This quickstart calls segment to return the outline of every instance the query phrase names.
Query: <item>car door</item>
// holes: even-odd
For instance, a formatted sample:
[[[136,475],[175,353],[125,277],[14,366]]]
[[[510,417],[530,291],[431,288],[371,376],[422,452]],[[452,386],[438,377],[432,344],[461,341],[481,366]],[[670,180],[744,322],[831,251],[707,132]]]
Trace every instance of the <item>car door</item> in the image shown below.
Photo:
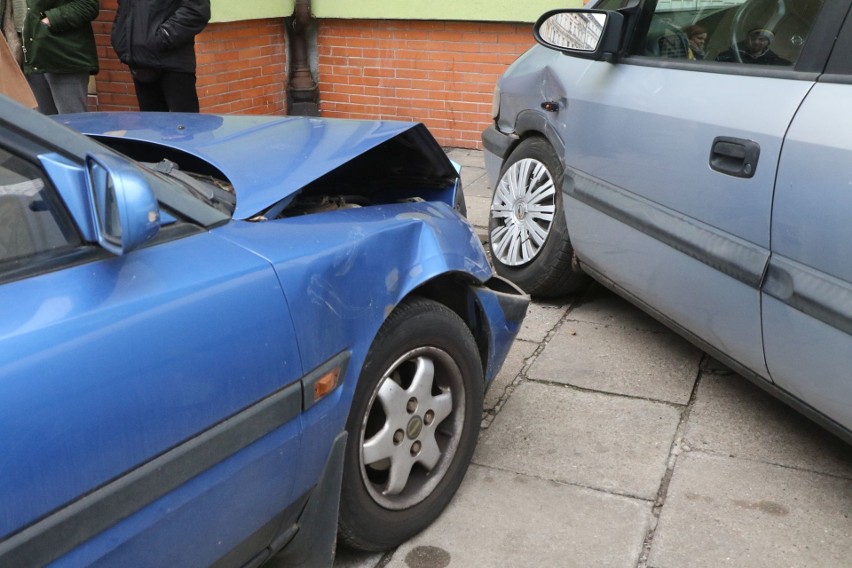
[[[567,89],[567,115],[564,126],[568,226],[576,252],[586,266],[679,327],[766,378],[763,352],[759,290],[770,252],[770,216],[778,162],[786,129],[817,78],[811,41],[821,6],[798,10],[799,2],[770,0],[673,2],[644,2],[632,17],[635,24],[629,54],[614,64],[602,61],[591,62]],[[751,30],[773,28],[773,46],[783,64],[770,65],[728,60],[733,45],[742,46]],[[686,30],[694,25],[706,33],[702,49],[690,48]],[[618,7],[619,3],[603,1],[596,8]]]
[[[74,218],[66,206],[87,194],[82,165],[67,155],[54,154],[38,140],[0,126],[0,503],[0,565],[25,566],[57,561],[57,565],[207,566],[262,529],[290,504],[300,456],[301,367],[293,327],[276,275],[267,261],[192,224],[172,217],[151,244],[121,256],[110,255],[83,237],[86,218]],[[229,561],[240,565],[258,551],[249,550]]]
[[[774,382],[821,414],[829,417],[849,433],[852,429],[852,381],[848,372],[852,365],[852,270],[847,245],[852,239],[852,229],[848,220],[852,209],[850,182],[852,176],[852,117],[842,111],[851,95],[852,59],[849,54],[852,31],[847,21],[825,74],[805,99],[788,132],[780,161],[772,222],[772,251],[764,293],[764,328],[767,364]]]

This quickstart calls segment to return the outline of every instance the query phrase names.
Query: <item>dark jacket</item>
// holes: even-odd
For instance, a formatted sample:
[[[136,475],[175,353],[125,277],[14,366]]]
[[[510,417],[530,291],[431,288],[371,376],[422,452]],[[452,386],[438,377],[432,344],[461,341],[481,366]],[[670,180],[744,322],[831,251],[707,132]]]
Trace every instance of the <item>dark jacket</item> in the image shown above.
[[[98,56],[91,22],[97,17],[99,10],[99,0],[27,0],[28,9],[23,25],[24,70],[26,74],[47,72],[52,73],[77,73],[81,72],[98,73]],[[49,27],[40,21],[45,15],[50,21]]]
[[[210,18],[210,0],[119,0],[117,11],[111,34],[112,44],[121,61],[133,68],[143,68],[195,73],[196,68],[194,37],[204,29]]]
[[[750,55],[746,50],[743,44],[738,45],[739,58],[737,58],[733,48],[719,54],[716,59],[717,61],[730,62],[739,62],[749,64],[773,65],[786,66],[792,65],[792,62],[778,55],[770,49],[769,49],[757,56]]]

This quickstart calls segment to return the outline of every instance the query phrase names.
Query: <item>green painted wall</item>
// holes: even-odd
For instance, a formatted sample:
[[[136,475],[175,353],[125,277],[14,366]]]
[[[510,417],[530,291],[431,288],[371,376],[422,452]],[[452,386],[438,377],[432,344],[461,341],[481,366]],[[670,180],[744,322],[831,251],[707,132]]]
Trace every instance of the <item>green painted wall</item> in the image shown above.
[[[319,18],[413,19],[422,20],[496,21],[509,22],[533,22],[545,11],[559,7],[582,6],[582,1],[559,0],[385,0],[312,0],[314,15]]]
[[[294,0],[245,0],[238,2],[231,0],[211,0],[212,21],[217,22],[237,21],[290,16],[293,12]]]
[[[534,22],[544,11],[562,7],[582,7],[583,0],[353,0],[312,0],[313,14],[318,18],[440,20],[511,22]],[[294,0],[245,0],[238,2],[231,0],[212,0],[213,21],[232,21],[289,16],[293,11]]]

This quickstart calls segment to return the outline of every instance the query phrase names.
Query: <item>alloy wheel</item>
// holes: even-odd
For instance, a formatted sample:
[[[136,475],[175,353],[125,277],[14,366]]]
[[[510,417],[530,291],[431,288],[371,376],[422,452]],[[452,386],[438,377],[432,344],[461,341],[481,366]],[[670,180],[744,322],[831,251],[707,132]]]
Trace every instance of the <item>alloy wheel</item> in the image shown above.
[[[368,492],[379,505],[394,510],[409,508],[426,499],[443,478],[454,458],[464,426],[464,383],[458,366],[446,352],[434,347],[421,347],[405,354],[394,363],[379,382],[373,394],[361,428],[361,475]]]

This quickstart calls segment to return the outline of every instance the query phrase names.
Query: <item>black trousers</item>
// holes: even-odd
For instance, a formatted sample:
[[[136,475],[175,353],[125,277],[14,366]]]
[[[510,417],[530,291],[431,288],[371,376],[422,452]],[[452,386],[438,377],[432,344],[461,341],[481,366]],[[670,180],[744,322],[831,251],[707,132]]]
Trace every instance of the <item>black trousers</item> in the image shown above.
[[[140,111],[183,112],[199,113],[199,102],[196,89],[196,77],[195,73],[168,71],[159,71],[154,79],[147,81],[141,81],[134,77],[134,83]]]

